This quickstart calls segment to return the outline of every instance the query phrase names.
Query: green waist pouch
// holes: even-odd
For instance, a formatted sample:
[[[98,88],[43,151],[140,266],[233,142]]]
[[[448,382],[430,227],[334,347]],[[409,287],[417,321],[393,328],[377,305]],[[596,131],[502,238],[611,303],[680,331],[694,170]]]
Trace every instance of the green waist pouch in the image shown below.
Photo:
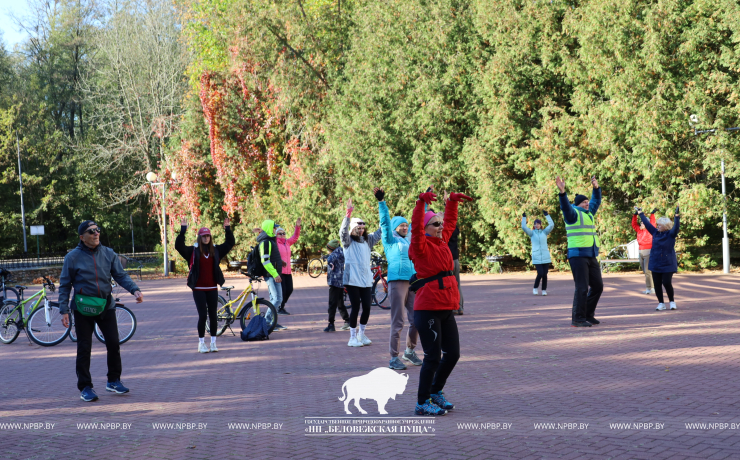
[[[76,310],[86,316],[96,316],[102,314],[106,307],[108,302],[106,299],[78,294],[75,296]]]

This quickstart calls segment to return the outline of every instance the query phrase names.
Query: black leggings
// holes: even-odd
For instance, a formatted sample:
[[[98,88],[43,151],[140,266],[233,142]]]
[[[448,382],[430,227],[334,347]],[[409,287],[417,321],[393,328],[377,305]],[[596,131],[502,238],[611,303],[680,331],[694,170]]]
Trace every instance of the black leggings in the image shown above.
[[[459,336],[453,310],[414,310],[414,321],[425,354],[420,372],[417,398],[418,404],[423,404],[434,393],[438,393],[443,389],[448,378],[460,357]]]
[[[280,274],[282,280],[281,284],[282,290],[282,304],[278,309],[284,309],[287,302],[293,291],[293,283],[292,274]]]
[[[538,289],[541,279],[542,281],[542,289],[544,292],[547,288],[547,276],[549,269],[549,264],[535,264],[537,272],[537,276],[534,285],[534,289]]]
[[[203,338],[205,334],[206,318],[209,317],[210,321],[210,333],[212,337],[215,337],[217,333],[217,318],[218,296],[218,291],[214,290],[205,291],[201,290],[193,290],[193,297],[195,302],[199,317],[197,326],[198,330],[199,338]]]
[[[654,284],[656,296],[660,303],[664,303],[664,300],[662,286],[664,286],[670,303],[674,301],[674,290],[672,284],[672,277],[675,273],[657,273],[653,271],[652,273],[652,277]]]
[[[360,324],[365,325],[368,323],[372,302],[371,297],[371,287],[344,286],[347,292],[351,303],[350,322],[350,328],[357,328],[357,320],[361,304],[362,310],[362,314],[360,318]]]

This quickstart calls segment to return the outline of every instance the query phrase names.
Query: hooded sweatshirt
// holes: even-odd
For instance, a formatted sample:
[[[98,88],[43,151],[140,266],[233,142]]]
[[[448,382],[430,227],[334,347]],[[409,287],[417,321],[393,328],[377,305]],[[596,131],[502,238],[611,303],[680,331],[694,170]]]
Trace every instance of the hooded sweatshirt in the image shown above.
[[[396,230],[402,223],[408,224],[407,220],[400,216],[396,216],[391,219],[387,205],[385,201],[378,202],[379,209],[380,223],[382,234],[382,240],[388,264],[387,281],[407,281],[416,273],[412,263],[408,256],[408,251],[410,246],[411,234],[410,228],[405,238],[399,235]]]
[[[300,226],[295,226],[295,230],[293,235],[288,239],[279,237],[275,238],[280,252],[281,258],[284,264],[282,271],[282,274],[290,275],[292,273],[291,268],[291,246],[297,242],[299,238],[301,229]]]
[[[70,294],[73,287],[76,294],[108,299],[107,309],[115,309],[115,302],[111,295],[112,288],[110,280],[112,278],[121,286],[132,294],[139,289],[124,270],[117,255],[112,249],[99,244],[95,249],[90,249],[80,241],[77,247],[71,251],[65,256],[62,271],[60,276],[59,295],[58,300],[61,315],[69,313]],[[76,304],[72,298],[71,309],[76,311]]]
[[[266,220],[261,224],[262,231],[257,238],[261,259],[264,267],[268,273],[268,277],[276,278],[282,270],[282,266],[283,262],[281,256],[277,243],[275,235],[275,223],[271,220]]]
[[[351,232],[361,220],[357,218],[349,218],[348,216],[343,219],[339,233],[340,239],[343,249],[345,260],[343,279],[344,286],[372,287],[373,281],[373,276],[370,268],[371,260],[371,253],[373,246],[381,239],[381,228],[374,233],[368,234],[367,238],[360,238],[359,242],[352,239],[350,235]]]

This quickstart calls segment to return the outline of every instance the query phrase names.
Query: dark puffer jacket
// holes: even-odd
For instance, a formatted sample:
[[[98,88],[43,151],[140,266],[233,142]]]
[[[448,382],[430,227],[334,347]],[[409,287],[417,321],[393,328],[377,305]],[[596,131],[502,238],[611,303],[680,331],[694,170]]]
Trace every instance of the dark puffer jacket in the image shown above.
[[[181,231],[175,241],[175,248],[182,257],[190,264],[191,260],[193,261],[187,280],[187,286],[194,290],[196,286],[199,274],[200,249],[196,246],[189,246],[185,245],[185,235],[187,228],[186,226],[181,226]],[[214,273],[214,279],[218,285],[224,285],[225,279],[219,264],[221,258],[227,255],[236,243],[232,232],[230,226],[224,227],[226,240],[223,244],[215,246]]]

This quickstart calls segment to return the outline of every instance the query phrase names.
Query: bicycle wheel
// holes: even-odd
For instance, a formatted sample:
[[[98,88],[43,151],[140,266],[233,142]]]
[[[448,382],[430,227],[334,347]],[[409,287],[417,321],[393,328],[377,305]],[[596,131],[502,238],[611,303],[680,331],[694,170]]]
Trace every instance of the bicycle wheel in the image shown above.
[[[62,316],[57,302],[50,302],[48,306],[38,308],[30,315],[26,328],[32,341],[41,346],[54,346],[64,341],[69,333],[69,328],[64,327],[62,323]]]
[[[233,316],[230,308],[227,312],[226,306],[227,302],[225,298],[219,295],[218,297],[217,320],[217,325],[218,329],[216,335],[217,336],[221,336],[225,332],[226,328],[230,325],[233,320]],[[207,319],[206,324],[206,330],[210,335],[210,319]]]
[[[128,341],[135,333],[137,325],[136,317],[130,309],[121,304],[116,304],[115,312],[118,330],[119,344],[122,344]],[[105,343],[105,339],[97,323],[94,332],[95,336],[101,343]],[[106,314],[110,314],[108,311]]]
[[[388,284],[384,276],[381,276],[374,281],[372,288],[372,298],[373,304],[378,306],[380,308],[386,310],[390,310],[390,304],[385,301],[388,299]]]
[[[4,292],[3,295],[3,301],[6,300],[14,301],[17,303],[16,304],[20,303],[20,297],[16,289],[12,287],[6,287]]]
[[[13,301],[8,301],[6,300],[0,308],[0,341],[6,344],[12,343],[18,336],[20,331],[17,325],[20,321],[20,311],[16,308],[18,304]]]
[[[256,303],[259,309],[260,315],[264,317],[269,327],[268,333],[271,333],[277,323],[278,314],[276,308],[268,301],[261,298],[257,298]],[[240,322],[242,330],[244,330],[249,322],[256,314],[254,307],[250,301],[249,308],[244,309],[240,317]]]
[[[315,278],[319,277],[324,271],[324,263],[322,259],[318,258],[314,258],[309,261],[308,266],[308,273],[310,277]]]

